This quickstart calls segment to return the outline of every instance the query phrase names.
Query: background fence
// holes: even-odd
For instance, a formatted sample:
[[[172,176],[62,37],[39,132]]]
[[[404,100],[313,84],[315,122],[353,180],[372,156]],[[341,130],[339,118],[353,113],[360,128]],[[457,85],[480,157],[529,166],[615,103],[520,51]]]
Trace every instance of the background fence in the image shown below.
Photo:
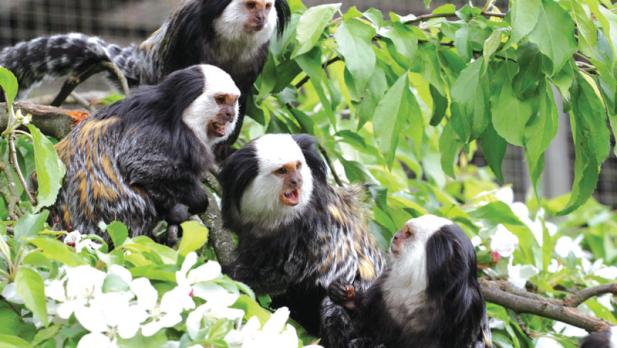
[[[179,0],[0,0],[0,48],[42,35],[75,31],[101,36],[110,41],[124,44],[143,40],[157,27],[179,2]],[[567,125],[567,115],[561,115],[562,129],[546,157],[545,188],[545,196],[554,196],[568,191],[573,172],[573,163],[574,153]],[[504,173],[507,183],[512,183],[517,199],[523,200],[528,191],[527,166],[521,149],[509,146],[504,163]],[[392,11],[402,14],[421,14],[431,10],[425,8],[422,0],[344,0],[344,7],[355,6],[361,9],[372,7],[378,8],[385,12]],[[604,164],[595,196],[602,202],[617,208],[617,159],[613,156]],[[468,0],[432,1],[432,9],[448,1],[462,7]],[[305,0],[306,5],[314,5],[334,1],[326,0]],[[474,160],[477,164],[485,164],[480,153]],[[500,8],[506,9],[507,0],[498,1]],[[58,82],[54,82],[52,88],[58,88]],[[92,82],[85,87],[92,86]]]

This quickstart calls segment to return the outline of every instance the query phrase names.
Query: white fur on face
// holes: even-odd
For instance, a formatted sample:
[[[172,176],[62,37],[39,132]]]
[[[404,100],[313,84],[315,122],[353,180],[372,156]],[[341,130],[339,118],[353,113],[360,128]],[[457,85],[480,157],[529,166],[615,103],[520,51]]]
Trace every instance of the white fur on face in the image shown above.
[[[610,342],[611,348],[617,348],[617,326],[613,326],[612,328],[611,326],[610,338]]]
[[[245,0],[232,0],[229,4],[223,11],[219,17],[214,20],[214,28],[216,33],[228,41],[234,42],[241,41],[256,47],[260,47],[269,41],[275,31],[277,23],[277,13],[274,4],[274,0],[266,0],[265,2],[271,4],[273,8],[269,11],[265,26],[258,32],[247,33],[245,29],[245,24],[248,20],[250,15],[249,11],[245,8]]]
[[[242,218],[244,222],[259,224],[262,228],[271,229],[289,222],[301,214],[310,201],[313,189],[313,179],[311,171],[299,146],[289,134],[267,134],[254,141],[259,169],[258,174],[244,192],[241,201]],[[276,170],[288,163],[294,163],[298,161],[302,163],[300,171],[303,181],[300,191],[299,202],[296,206],[281,205],[279,196],[283,188],[284,179],[274,174]]]
[[[202,94],[194,100],[192,104],[184,111],[182,118],[185,124],[192,130],[202,143],[210,147],[217,143],[226,139],[233,131],[238,118],[239,108],[238,100],[235,104],[235,116],[233,121],[225,125],[225,135],[222,137],[217,137],[209,139],[207,128],[210,121],[216,118],[219,111],[219,106],[214,97],[221,94],[240,96],[240,92],[229,74],[217,67],[212,65],[201,65],[200,67],[205,78],[205,87]]]
[[[426,259],[426,245],[431,236],[444,226],[454,224],[450,220],[432,215],[426,215],[421,217],[409,220],[406,224],[414,235],[403,242],[399,255],[390,255],[391,268],[384,285],[384,292],[385,300],[391,313],[396,320],[404,321],[407,315],[424,302],[424,293],[428,284],[427,271],[427,262],[432,262]]]

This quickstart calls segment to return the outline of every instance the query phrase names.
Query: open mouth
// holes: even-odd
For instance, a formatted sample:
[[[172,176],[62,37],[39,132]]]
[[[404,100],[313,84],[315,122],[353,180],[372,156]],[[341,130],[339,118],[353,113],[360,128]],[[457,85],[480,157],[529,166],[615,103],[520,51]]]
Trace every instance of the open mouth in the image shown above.
[[[266,25],[262,24],[249,24],[245,26],[245,27],[248,32],[257,32],[261,31],[264,27]]]
[[[225,135],[225,123],[218,122],[214,121],[211,121],[208,125],[208,135],[211,136],[217,137],[221,137]]]
[[[297,189],[292,189],[283,192],[280,197],[282,204],[290,206],[296,206],[299,202],[299,190]]]

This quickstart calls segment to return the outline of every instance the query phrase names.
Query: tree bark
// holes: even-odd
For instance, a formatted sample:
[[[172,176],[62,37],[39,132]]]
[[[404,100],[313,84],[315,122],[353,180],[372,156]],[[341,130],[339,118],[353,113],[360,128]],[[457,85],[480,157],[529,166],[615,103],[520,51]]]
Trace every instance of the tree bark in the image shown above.
[[[68,110],[50,106],[34,104],[27,102],[17,102],[14,105],[16,111],[20,109],[23,114],[28,114],[32,115],[32,123],[40,129],[45,134],[60,139],[67,135],[76,123],[89,115],[87,111],[73,110]],[[6,105],[0,102],[0,129],[4,130],[7,126],[8,118],[6,111]]]

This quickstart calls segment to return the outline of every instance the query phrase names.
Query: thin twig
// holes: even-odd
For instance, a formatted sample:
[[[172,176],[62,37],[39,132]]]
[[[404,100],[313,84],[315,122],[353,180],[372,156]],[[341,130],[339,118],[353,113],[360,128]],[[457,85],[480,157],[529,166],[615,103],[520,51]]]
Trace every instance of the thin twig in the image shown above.
[[[338,186],[343,186],[342,180],[340,178],[336,172],[333,163],[330,158],[326,150],[323,146],[319,145],[319,149],[327,164],[330,169],[334,179]]]
[[[404,22],[406,24],[412,25],[421,22],[437,18],[454,18],[459,16],[455,13],[439,13],[437,14],[430,14],[422,15]],[[503,18],[507,15],[502,13],[486,12],[482,12],[481,15],[485,17],[498,17]]]
[[[60,91],[54,99],[50,105],[53,106],[59,107],[67,98],[74,90],[77,86],[95,74],[103,70],[103,67],[99,65],[90,65],[81,71],[75,72],[68,77],[62,86]]]
[[[610,294],[617,295],[617,283],[612,283],[614,284],[609,284],[597,286],[592,287],[580,290],[567,296],[563,301],[564,305],[571,307],[577,307],[584,302],[593,297],[594,297],[606,294]]]
[[[87,109],[90,113],[94,113],[96,110],[90,103],[87,99],[84,98],[80,95],[75,92],[72,92],[70,96],[74,99],[77,104]]]
[[[19,134],[25,136],[31,139],[32,139],[32,135],[26,132],[19,129],[13,131],[17,134]]]
[[[9,162],[12,166],[28,198],[32,205],[36,205],[36,199],[29,190],[29,188],[24,176],[19,165],[17,157],[17,152],[15,144],[15,133],[9,135]]]
[[[342,60],[342,58],[338,56],[335,57],[329,60],[322,65],[322,68],[325,69],[330,65],[334,63]],[[305,77],[301,79],[298,83],[295,84],[295,88],[298,89],[300,88],[310,80],[310,78],[307,74]]]
[[[125,95],[129,95],[130,90],[129,89],[128,81],[123,73],[116,64],[111,61],[105,61],[107,62],[103,62],[103,66],[112,73],[114,74],[120,84],[120,86],[124,94]]]

